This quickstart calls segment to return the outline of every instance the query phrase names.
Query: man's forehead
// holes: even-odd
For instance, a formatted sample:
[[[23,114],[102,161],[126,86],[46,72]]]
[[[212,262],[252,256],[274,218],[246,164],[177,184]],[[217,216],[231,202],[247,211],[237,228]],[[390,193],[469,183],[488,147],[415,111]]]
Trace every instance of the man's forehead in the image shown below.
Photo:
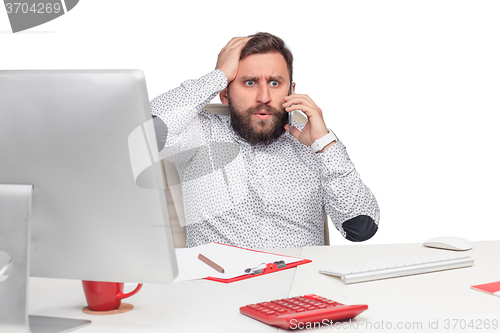
[[[273,53],[253,54],[246,57],[240,60],[238,70],[238,75],[239,77],[270,78],[279,76],[284,77],[288,77],[288,70],[286,62],[283,56],[280,53],[274,52]]]

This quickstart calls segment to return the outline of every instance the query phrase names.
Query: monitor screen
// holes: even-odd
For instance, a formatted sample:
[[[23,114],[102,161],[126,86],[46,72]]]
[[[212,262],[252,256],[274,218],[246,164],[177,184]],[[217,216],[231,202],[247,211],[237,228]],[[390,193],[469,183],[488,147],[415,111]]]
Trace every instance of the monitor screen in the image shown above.
[[[63,70],[57,71],[0,71],[0,184],[24,184],[33,185],[32,207],[30,221],[31,235],[30,276],[118,282],[170,283],[178,273],[164,190],[164,182],[158,161],[155,133],[152,125],[147,91],[143,73],[137,70]],[[137,183],[141,179],[146,186]]]

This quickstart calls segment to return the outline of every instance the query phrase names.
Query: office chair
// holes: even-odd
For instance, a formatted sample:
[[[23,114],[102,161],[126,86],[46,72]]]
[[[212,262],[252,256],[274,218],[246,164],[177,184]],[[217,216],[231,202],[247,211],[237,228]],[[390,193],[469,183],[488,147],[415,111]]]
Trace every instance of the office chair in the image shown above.
[[[182,201],[182,197],[180,181],[178,173],[174,164],[164,159],[163,158],[162,162],[165,179],[167,183],[165,187],[169,214],[174,240],[174,244],[176,248],[181,248],[186,246],[186,227],[184,211]],[[212,113],[216,113],[224,115],[229,115],[229,107],[221,104],[209,104],[204,107],[204,109]],[[324,230],[324,241],[325,245],[330,245],[328,223],[327,217],[325,217]],[[305,124],[308,118],[299,112],[294,112],[294,119],[301,124]]]

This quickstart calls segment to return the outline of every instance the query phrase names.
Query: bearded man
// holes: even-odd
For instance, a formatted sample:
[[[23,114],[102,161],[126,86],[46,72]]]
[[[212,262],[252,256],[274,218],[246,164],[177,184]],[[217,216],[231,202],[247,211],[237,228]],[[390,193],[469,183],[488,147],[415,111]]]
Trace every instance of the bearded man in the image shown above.
[[[215,70],[198,79],[185,81],[181,86],[157,97],[151,103],[159,143],[160,155],[175,163],[180,176],[186,220],[186,247],[216,242],[249,248],[279,248],[324,245],[324,228],[325,214],[329,215],[334,225],[344,237],[352,241],[363,241],[372,237],[379,228],[379,207],[373,194],[361,180],[344,146],[324,122],[321,110],[307,94],[296,94],[293,79],[293,55],[279,37],[266,33],[258,33],[247,37],[234,37],[219,53]],[[203,108],[218,94],[223,105],[229,105],[230,117],[210,113]],[[288,112],[301,110],[309,120],[304,126],[294,121],[291,134],[288,122]]]

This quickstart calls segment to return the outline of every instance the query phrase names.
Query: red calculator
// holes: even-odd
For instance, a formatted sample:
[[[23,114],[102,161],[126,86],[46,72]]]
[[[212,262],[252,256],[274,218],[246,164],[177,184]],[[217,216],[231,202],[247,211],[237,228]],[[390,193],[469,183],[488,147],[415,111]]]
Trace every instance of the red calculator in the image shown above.
[[[315,327],[319,325],[330,325],[334,322],[354,318],[369,307],[366,305],[345,305],[313,294],[271,301],[244,306],[239,309],[241,313],[270,325],[279,327],[285,329],[292,329],[310,327]]]

